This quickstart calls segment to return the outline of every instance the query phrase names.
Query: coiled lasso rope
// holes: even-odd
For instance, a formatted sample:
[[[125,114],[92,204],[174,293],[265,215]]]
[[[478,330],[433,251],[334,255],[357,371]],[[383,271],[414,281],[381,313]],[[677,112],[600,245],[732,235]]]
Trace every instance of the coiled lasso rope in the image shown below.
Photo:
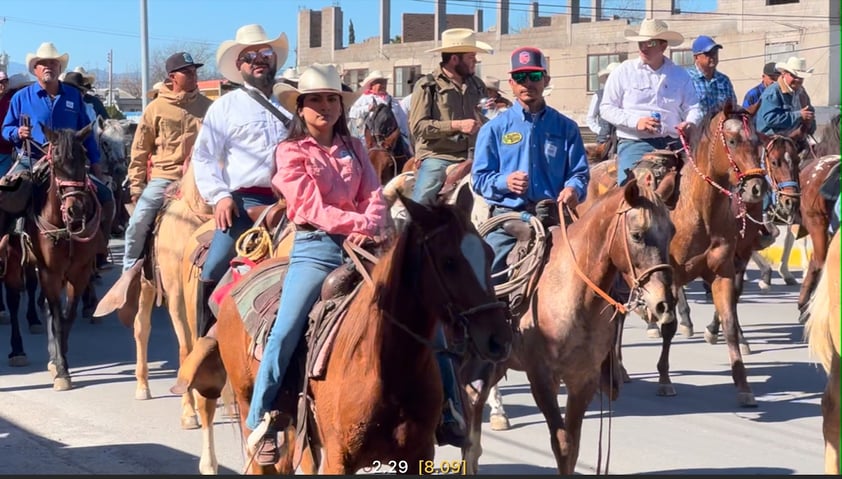
[[[237,255],[251,260],[256,263],[262,260],[273,256],[273,246],[271,237],[268,231],[262,227],[252,227],[239,236],[235,245]]]
[[[546,247],[546,231],[543,224],[536,216],[526,212],[510,212],[489,218],[480,224],[477,229],[481,237],[485,237],[489,233],[499,227],[505,222],[511,220],[520,220],[528,223],[535,234],[530,251],[524,257],[501,272],[492,275],[492,278],[507,275],[513,270],[526,264],[526,267],[519,270],[517,275],[502,284],[495,286],[495,293],[499,298],[519,289],[530,280],[532,276],[543,260]]]

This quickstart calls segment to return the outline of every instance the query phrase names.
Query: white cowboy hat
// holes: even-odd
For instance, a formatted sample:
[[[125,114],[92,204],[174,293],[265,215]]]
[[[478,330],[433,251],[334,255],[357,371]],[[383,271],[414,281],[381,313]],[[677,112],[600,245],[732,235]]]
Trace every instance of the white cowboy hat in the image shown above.
[[[290,81],[297,82],[300,76],[300,75],[297,69],[291,66],[282,73],[281,78],[285,79]]]
[[[631,29],[626,29],[624,35],[627,40],[637,42],[642,42],[650,40],[663,40],[668,42],[669,46],[677,46],[684,42],[684,36],[677,32],[669,30],[669,26],[665,21],[658,19],[651,19],[647,18],[642,21],[639,31]]]
[[[813,68],[806,69],[806,59],[792,56],[788,58],[786,62],[782,63],[776,63],[775,68],[781,72],[786,71],[799,78],[809,78],[813,73]]]
[[[443,31],[441,35],[441,46],[426,51],[426,53],[442,52],[443,53],[493,53],[493,46],[478,40],[477,41],[475,32],[466,28],[454,28]]]
[[[300,74],[297,89],[285,83],[276,83],[273,88],[273,94],[277,97],[283,108],[294,114],[297,110],[297,100],[300,95],[315,93],[336,93],[341,95],[346,111],[351,106],[360,94],[344,90],[337,68],[333,65],[316,63]]]
[[[19,73],[9,77],[8,90],[12,90],[24,87],[30,85],[36,81],[26,73]]]
[[[598,72],[598,78],[600,78],[604,76],[607,77],[613,70],[617,68],[621,64],[618,62],[611,62],[604,68]]]
[[[362,91],[366,91],[372,82],[382,79],[384,80],[388,80],[392,77],[389,75],[385,75],[379,70],[373,70],[365,77],[363,81],[359,84]]]
[[[234,40],[225,40],[219,47],[216,55],[217,69],[221,75],[229,81],[240,84],[244,82],[236,62],[243,50],[249,46],[266,44],[272,47],[277,56],[277,66],[282,66],[286,61],[288,54],[288,42],[286,34],[282,33],[275,39],[269,39],[263,27],[257,24],[251,24],[240,27],[236,32]]]
[[[87,83],[91,84],[95,83],[96,77],[97,76],[93,73],[88,73],[84,67],[79,66],[73,69],[73,71],[81,74],[86,81],[87,79]]]
[[[61,64],[59,74],[66,70],[69,59],[68,53],[60,54],[52,42],[44,42],[38,48],[35,53],[28,53],[26,56],[25,61],[28,66],[28,71],[34,73],[35,64],[38,60],[45,59],[57,59]]]
[[[491,76],[486,76],[482,78],[483,83],[485,84],[486,88],[489,88],[494,89],[499,91],[500,89],[500,81],[498,78]]]

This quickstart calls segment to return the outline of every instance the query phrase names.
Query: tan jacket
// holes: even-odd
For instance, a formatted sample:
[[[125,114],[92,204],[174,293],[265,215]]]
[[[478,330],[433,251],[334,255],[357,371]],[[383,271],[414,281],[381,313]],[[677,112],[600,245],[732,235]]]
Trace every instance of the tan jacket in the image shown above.
[[[451,128],[451,120],[475,119],[484,124],[487,120],[478,110],[479,101],[487,95],[484,83],[475,76],[467,77],[461,87],[457,86],[442,71],[441,67],[437,67],[432,74],[421,78],[414,87],[412,95],[409,120],[410,130],[415,143],[415,154],[418,159],[433,157],[453,161],[462,161],[467,158],[469,148],[475,147],[476,135],[467,135]]]
[[[159,178],[176,180],[181,178],[183,164],[191,152],[201,126],[203,118],[212,101],[197,91],[174,93],[166,83],[160,90],[158,97],[148,104],[142,115],[133,140],[128,173],[132,195],[140,195],[149,179]],[[151,162],[151,172],[147,171]]]

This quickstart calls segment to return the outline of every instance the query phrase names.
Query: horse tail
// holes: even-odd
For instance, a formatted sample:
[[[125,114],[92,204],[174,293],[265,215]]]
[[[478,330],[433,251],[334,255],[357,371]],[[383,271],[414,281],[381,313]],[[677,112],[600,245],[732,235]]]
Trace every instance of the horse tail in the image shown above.
[[[838,297],[838,292],[830,291],[830,272],[825,268],[816,287],[807,310],[809,317],[805,325],[805,332],[811,357],[818,358],[826,372],[830,372],[833,355],[840,356],[840,346],[838,333],[839,325],[835,320],[840,319],[831,315],[831,295]]]

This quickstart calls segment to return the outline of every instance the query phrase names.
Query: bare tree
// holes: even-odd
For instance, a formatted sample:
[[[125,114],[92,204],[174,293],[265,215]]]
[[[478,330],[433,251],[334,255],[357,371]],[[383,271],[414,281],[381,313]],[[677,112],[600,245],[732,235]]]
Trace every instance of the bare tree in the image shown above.
[[[150,83],[149,87],[160,81],[164,81],[168,77],[165,68],[166,59],[175,52],[184,51],[191,55],[195,63],[203,63],[202,67],[197,70],[199,80],[217,79],[221,77],[216,69],[215,54],[215,48],[211,45],[206,43],[192,42],[190,43],[175,43],[153,50],[150,55],[149,66],[150,74],[149,79]],[[143,95],[141,76],[139,72],[122,74],[116,83],[118,87],[138,98]]]

